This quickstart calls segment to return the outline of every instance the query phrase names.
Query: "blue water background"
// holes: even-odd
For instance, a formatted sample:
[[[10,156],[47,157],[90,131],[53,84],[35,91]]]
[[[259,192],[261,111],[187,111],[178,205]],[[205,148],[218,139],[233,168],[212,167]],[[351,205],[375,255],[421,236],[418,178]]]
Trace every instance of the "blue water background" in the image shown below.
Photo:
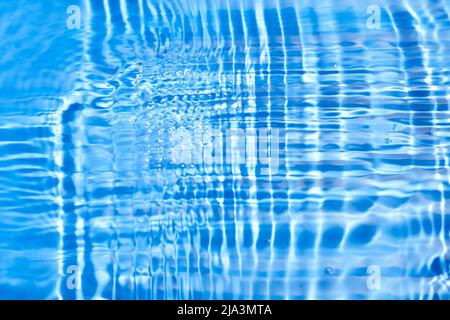
[[[449,131],[450,1],[397,0],[287,1],[118,0],[52,1],[0,0],[0,298],[49,299],[449,299],[450,196]],[[176,143],[169,138],[176,129],[188,133],[213,129],[223,131],[230,128],[280,130],[278,171],[262,175],[261,165],[216,163],[209,165],[171,162],[167,157]],[[80,7],[81,28],[69,29],[67,7],[72,4]],[[367,7],[380,6],[380,28],[369,29]],[[372,273],[380,271],[380,287],[370,285]]]

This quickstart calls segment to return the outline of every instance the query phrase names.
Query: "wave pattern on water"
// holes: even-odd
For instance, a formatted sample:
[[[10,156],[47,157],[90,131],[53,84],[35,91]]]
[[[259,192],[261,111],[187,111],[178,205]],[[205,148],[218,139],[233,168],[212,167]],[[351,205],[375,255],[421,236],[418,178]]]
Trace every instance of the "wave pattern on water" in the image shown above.
[[[342,1],[338,7],[334,1],[235,1],[81,0],[81,29],[66,29],[66,6],[43,1],[0,5],[1,14],[10,16],[10,23],[0,18],[1,59],[0,72],[0,205],[0,298],[124,299],[450,299],[449,258],[450,217],[449,106],[450,7],[448,1]],[[373,8],[380,10],[380,28],[369,28],[369,17]],[[27,23],[20,28],[10,27],[25,19]]]

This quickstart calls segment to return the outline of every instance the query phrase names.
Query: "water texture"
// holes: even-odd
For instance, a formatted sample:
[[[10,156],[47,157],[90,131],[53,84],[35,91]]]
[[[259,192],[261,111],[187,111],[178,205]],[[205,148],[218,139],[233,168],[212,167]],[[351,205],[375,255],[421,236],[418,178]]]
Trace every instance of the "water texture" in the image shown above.
[[[450,1],[413,0],[269,1],[158,0],[0,1],[0,299],[450,299],[450,152],[449,74],[450,62]]]

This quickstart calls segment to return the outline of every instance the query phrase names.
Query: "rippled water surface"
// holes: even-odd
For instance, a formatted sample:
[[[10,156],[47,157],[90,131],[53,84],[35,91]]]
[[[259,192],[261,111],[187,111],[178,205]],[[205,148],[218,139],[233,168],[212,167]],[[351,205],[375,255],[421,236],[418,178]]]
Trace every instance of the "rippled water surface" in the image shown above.
[[[449,130],[450,2],[414,0],[270,1],[156,0],[14,1],[0,0],[0,298],[49,299],[450,299],[450,197]]]

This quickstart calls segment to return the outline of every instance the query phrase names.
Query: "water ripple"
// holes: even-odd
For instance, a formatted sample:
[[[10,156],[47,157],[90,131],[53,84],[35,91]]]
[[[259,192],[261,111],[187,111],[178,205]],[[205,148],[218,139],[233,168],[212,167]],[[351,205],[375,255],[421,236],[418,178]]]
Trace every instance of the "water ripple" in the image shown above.
[[[345,1],[337,7],[333,1],[233,1],[85,0],[73,3],[81,9],[81,29],[67,29],[66,5],[47,1],[5,3],[0,4],[0,70],[0,203],[3,210],[0,225],[0,298],[111,299],[449,299],[448,245],[450,236],[448,94],[449,10],[447,1]],[[378,27],[369,17],[380,10]]]

